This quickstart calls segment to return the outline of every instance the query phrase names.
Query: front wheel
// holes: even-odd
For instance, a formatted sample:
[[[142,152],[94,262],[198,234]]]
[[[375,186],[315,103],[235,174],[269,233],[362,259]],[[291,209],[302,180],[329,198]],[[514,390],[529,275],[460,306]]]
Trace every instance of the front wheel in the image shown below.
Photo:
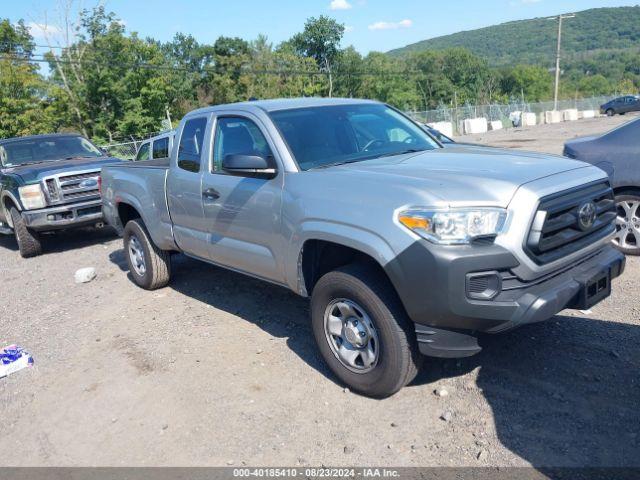
[[[166,286],[170,281],[171,261],[170,252],[159,249],[151,240],[148,232],[141,219],[135,219],[128,222],[125,227],[123,238],[125,254],[131,275],[134,282],[139,286],[148,290],[154,290]]]
[[[325,361],[338,378],[353,390],[372,397],[383,398],[396,393],[416,376],[422,358],[418,350],[413,323],[409,320],[395,291],[385,276],[375,268],[364,264],[351,264],[323,275],[314,287],[311,302],[312,326],[316,342]]]
[[[39,235],[35,232],[26,227],[26,225],[19,211],[13,206],[10,211],[14,232],[21,256],[27,258],[37,256],[42,253],[42,247]]]
[[[615,115],[615,111],[612,109],[607,109],[606,111],[606,115],[609,117],[611,117]]]
[[[633,192],[623,192],[615,197],[617,210],[616,227],[616,235],[613,241],[614,245],[622,252],[628,255],[640,255],[640,194]]]

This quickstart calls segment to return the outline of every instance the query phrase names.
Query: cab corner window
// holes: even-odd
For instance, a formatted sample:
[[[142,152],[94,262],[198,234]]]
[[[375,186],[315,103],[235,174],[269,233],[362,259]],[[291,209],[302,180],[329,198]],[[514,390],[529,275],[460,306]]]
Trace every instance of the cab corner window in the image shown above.
[[[169,155],[169,141],[168,136],[154,141],[153,144],[153,159],[163,158],[167,158]]]
[[[179,168],[192,172],[198,172],[200,169],[202,149],[204,144],[204,136],[207,123],[207,118],[194,118],[196,119],[187,120],[183,128],[178,151],[177,163]]]
[[[230,155],[246,155],[259,156],[265,158],[273,165],[273,158],[271,150],[265,137],[257,125],[249,119],[237,117],[219,117],[217,121],[214,144],[213,165],[213,171],[217,173],[222,173],[222,163],[224,158]]]
[[[150,145],[149,143],[145,143],[143,144],[142,144],[136,156],[135,161],[139,161],[148,160],[150,159]]]

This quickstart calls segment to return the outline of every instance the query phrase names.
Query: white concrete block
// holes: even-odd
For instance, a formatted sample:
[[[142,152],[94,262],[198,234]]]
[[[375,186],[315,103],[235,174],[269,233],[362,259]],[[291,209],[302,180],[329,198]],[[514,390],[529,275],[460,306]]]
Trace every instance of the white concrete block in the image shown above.
[[[467,119],[464,120],[464,134],[475,134],[484,133],[488,131],[488,126],[487,119],[483,117]]]
[[[576,109],[567,109],[562,111],[563,121],[574,121],[578,120],[578,110]]]
[[[453,124],[450,122],[434,122],[432,123],[428,123],[427,125],[437,130],[448,137],[452,137],[453,135]]]
[[[592,110],[584,110],[586,111],[582,111],[581,114],[582,118],[586,119],[589,118],[595,118],[596,116],[596,111]]]
[[[562,120],[562,113],[559,111],[554,111],[556,110],[552,111],[546,111],[545,114],[545,123],[547,124],[551,124],[560,123]]]
[[[496,130],[501,130],[503,129],[503,125],[502,121],[498,120],[499,121],[490,121],[489,124],[489,130],[493,131]]]
[[[522,114],[522,126],[535,126],[537,123],[536,114],[532,112],[526,112]]]

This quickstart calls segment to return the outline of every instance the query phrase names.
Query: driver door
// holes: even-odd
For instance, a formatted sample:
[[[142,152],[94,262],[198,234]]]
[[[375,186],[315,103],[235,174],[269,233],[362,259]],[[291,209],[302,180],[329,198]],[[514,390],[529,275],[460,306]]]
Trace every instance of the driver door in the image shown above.
[[[275,150],[273,143],[257,117],[246,113],[238,114],[218,114],[213,123],[213,142],[208,169],[203,173],[202,184],[203,211],[208,231],[208,256],[214,263],[280,283],[284,282],[282,259],[283,240],[281,232],[281,209],[284,174],[280,163],[274,154]],[[274,178],[262,178],[246,174],[242,176],[228,174],[221,166],[226,155],[258,155],[267,158],[273,165],[277,172]]]

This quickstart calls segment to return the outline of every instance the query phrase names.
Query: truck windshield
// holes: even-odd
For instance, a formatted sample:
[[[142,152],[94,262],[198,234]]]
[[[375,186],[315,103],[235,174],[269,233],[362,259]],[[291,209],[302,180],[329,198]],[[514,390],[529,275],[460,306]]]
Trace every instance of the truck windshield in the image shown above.
[[[84,138],[76,136],[64,136],[62,137],[51,137],[35,138],[13,141],[0,145],[0,160],[3,166],[7,167],[16,166],[32,163],[80,158],[97,157],[103,156],[102,152],[90,142]]]
[[[353,104],[302,108],[271,112],[270,116],[280,131],[301,170],[306,170],[425,150],[439,148],[438,144],[418,126],[393,109],[381,104]]]

